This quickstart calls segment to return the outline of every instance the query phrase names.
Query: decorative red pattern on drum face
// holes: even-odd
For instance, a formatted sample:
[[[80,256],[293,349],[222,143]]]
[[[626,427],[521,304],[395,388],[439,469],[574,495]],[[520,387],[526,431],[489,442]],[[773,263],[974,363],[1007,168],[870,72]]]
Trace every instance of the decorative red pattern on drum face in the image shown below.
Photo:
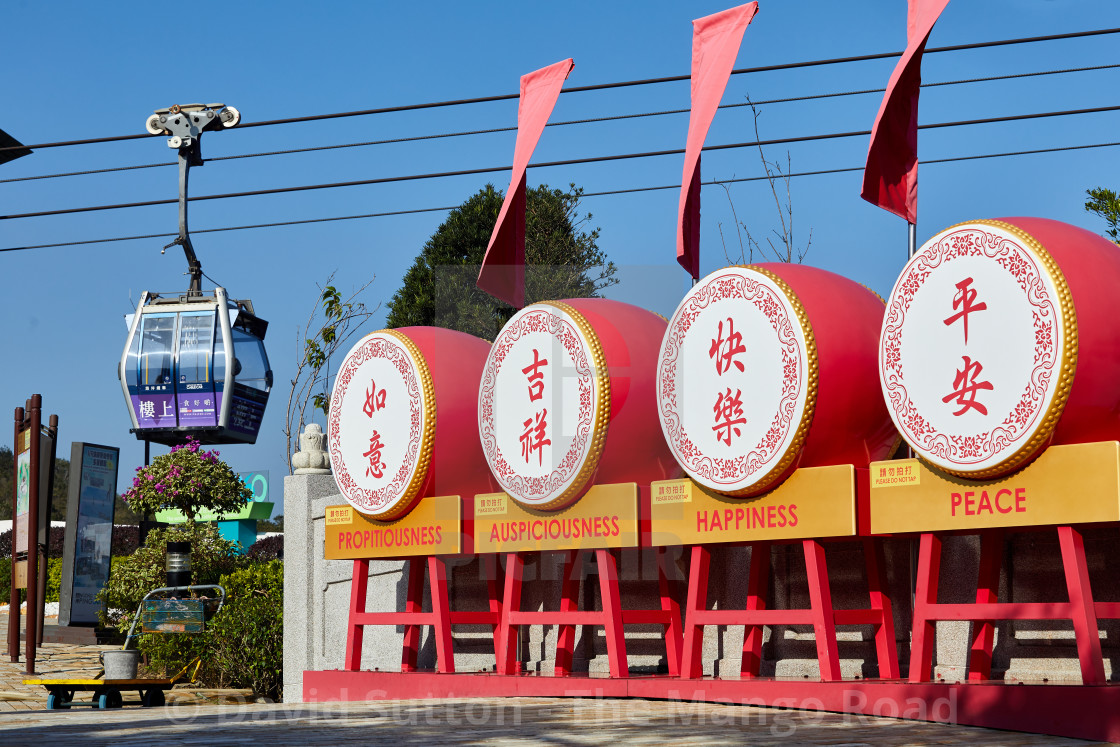
[[[887,457],[898,439],[880,395],[876,370],[876,351],[884,304],[872,292],[848,279],[816,268],[784,264],[765,264],[717,271],[700,281],[676,310],[663,343],[658,375],[659,419],[677,458],[694,479],[711,489],[735,495],[754,495],[778,485],[796,467],[848,464],[864,467],[871,461]],[[752,383],[746,375],[754,368],[757,390],[742,392],[742,402],[755,405],[753,413],[744,405],[743,416],[768,425],[761,441],[748,440],[746,424],[739,443],[729,437],[720,444],[699,441],[708,428],[684,425],[689,413],[704,405],[709,410],[717,390],[734,392]],[[733,324],[740,352],[705,380],[704,374],[729,343]],[[693,383],[683,379],[686,354],[691,360]],[[809,366],[816,365],[815,386]]]
[[[575,323],[553,305],[535,304],[515,314],[498,335],[487,359],[478,395],[478,426],[484,456],[496,480],[504,490],[517,500],[530,505],[546,505],[562,496],[578,477],[592,448],[598,391],[590,347]],[[556,401],[565,380],[576,388],[579,399],[561,412],[557,412]],[[544,368],[539,391],[533,382],[538,380],[533,372],[519,376],[535,360]],[[530,430],[518,441],[511,437],[521,432],[523,418],[527,413]],[[536,439],[537,448],[527,452],[524,440],[526,436]],[[555,427],[559,424],[571,437],[570,441],[562,440]],[[535,454],[539,462],[537,471],[532,469],[529,459]],[[543,427],[537,432],[531,419],[536,415]],[[520,407],[528,396],[530,408]],[[504,377],[507,383],[505,388],[499,383]]]
[[[336,377],[328,422],[328,447],[335,480],[344,497],[359,511],[376,515],[391,511],[404,496],[414,474],[422,447],[423,409],[422,405],[423,383],[409,353],[401,342],[391,336],[375,333],[358,342],[346,357]],[[365,430],[380,432],[389,443],[390,451],[396,446],[393,441],[400,439],[404,445],[402,454],[389,461],[387,468],[392,476],[375,487],[367,487],[359,483],[358,472],[372,464],[355,457],[356,451],[351,441],[360,442],[362,438],[372,438],[361,432],[347,433],[343,422],[349,412],[362,406],[360,390],[370,385],[356,377],[364,365],[371,362],[384,362],[380,370],[382,391],[390,385],[394,393],[390,396],[394,413],[393,422],[381,421]],[[399,378],[395,381],[383,378],[385,370]]]
[[[554,511],[575,501],[594,484],[636,482],[643,484],[681,474],[656,426],[653,377],[657,346],[665,327],[664,319],[637,307],[604,299],[579,299],[531,306],[514,316],[498,336],[489,357],[479,393],[479,426],[484,454],[498,482],[518,503]],[[550,447],[543,467],[524,453],[525,444],[510,436],[525,420],[546,409]],[[542,400],[529,403],[527,369],[536,359],[549,361],[541,370],[551,378],[542,381]],[[592,349],[601,348],[604,387],[594,375]],[[561,423],[569,441],[557,439],[553,428]],[[601,390],[610,394],[603,402],[604,416],[597,410]],[[523,412],[498,412],[498,407],[518,408],[529,407]],[[567,413],[562,420],[556,420],[559,412]],[[568,309],[583,320],[568,316]]]
[[[944,230],[930,240],[904,270],[893,292],[881,340],[881,377],[893,416],[915,451],[935,464],[968,477],[993,478],[1025,466],[1050,443],[1072,443],[1120,438],[1120,392],[1115,383],[1120,375],[1120,332],[1114,322],[1120,312],[1120,250],[1105,239],[1070,225],[1039,218],[1003,218],[962,224]],[[958,362],[955,368],[941,372],[951,419],[929,394],[930,352]],[[946,345],[941,325],[954,326],[961,335],[954,347]],[[931,293],[946,297],[940,310],[947,314],[930,312]]]
[[[486,465],[478,435],[477,412],[477,396],[482,374],[491,345],[486,341],[465,333],[438,327],[406,327],[395,330],[407,336],[421,352],[429,369],[435,393],[436,427],[432,458],[427,480],[420,492],[420,497],[439,495],[460,495],[468,499],[476,494],[494,492],[499,489]]]
[[[344,496],[358,510],[379,519],[395,519],[404,515],[422,498],[438,494],[470,496],[496,488],[482,455],[477,436],[476,403],[478,385],[489,348],[488,342],[457,331],[431,327],[410,327],[375,333],[358,342],[345,359],[336,378],[328,424],[328,443],[335,480]],[[373,450],[371,432],[378,433],[377,459],[394,469],[391,480],[374,482],[367,470],[373,463],[373,455],[368,462],[362,448]],[[388,364],[377,371],[362,366],[374,359]],[[427,370],[427,381],[420,374],[419,367]],[[405,340],[415,348],[408,350]]]
[[[805,407],[809,375],[807,351],[795,309],[769,277],[750,268],[734,267],[712,273],[700,281],[686,296],[672,318],[661,347],[658,365],[658,412],[663,431],[677,460],[695,480],[712,489],[726,492],[761,491],[785,459],[798,430]],[[723,437],[718,430],[722,402],[729,404]]]

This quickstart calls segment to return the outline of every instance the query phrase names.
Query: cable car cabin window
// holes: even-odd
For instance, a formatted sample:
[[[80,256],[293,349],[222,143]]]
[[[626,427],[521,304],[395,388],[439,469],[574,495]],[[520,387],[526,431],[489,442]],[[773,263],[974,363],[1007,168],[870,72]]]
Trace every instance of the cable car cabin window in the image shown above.
[[[232,333],[234,346],[235,366],[235,382],[258,390],[267,392],[270,388],[268,360],[261,340],[234,326]]]
[[[175,427],[176,423],[176,412],[174,398],[173,360],[176,314],[146,314],[141,318],[140,345],[136,371],[137,397],[136,405],[138,426],[142,428]]]
[[[216,314],[212,311],[184,312],[180,314],[179,330],[177,399],[180,427],[214,426],[218,424],[219,407],[214,384],[215,374],[213,370]]]
[[[261,339],[235,326],[231,330],[234,354],[233,368],[234,378],[233,399],[226,428],[250,436],[254,441],[259,430],[272,381],[272,375],[265,350]]]

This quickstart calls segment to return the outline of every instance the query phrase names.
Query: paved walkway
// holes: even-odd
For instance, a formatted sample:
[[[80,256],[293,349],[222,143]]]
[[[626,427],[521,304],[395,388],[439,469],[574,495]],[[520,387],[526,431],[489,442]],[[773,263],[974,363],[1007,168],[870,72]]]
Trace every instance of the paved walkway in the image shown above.
[[[34,677],[44,678],[49,677],[78,679],[94,677],[101,669],[98,657],[99,652],[114,646],[84,646],[56,643],[46,643],[36,653],[36,675],[25,674],[24,644],[21,640],[20,663],[11,663],[7,650],[8,614],[6,607],[0,617],[0,715],[12,712],[44,709],[46,701],[46,690],[42,687],[22,684],[25,678]],[[47,618],[46,622],[53,625],[58,618]]]
[[[609,744],[618,745],[828,745],[838,747],[923,745],[1018,746],[1034,745],[1085,746],[1088,742],[982,729],[873,718],[713,704],[672,703],[661,701],[512,698],[301,705],[183,706],[144,710],[135,708],[111,711],[83,710],[0,715],[0,743],[7,745],[135,745],[168,744],[179,745],[254,744],[266,739],[269,746],[354,744],[398,746],[404,743],[514,746],[546,744],[564,746]]]
[[[319,704],[254,704],[248,692],[222,691],[225,702],[244,702],[239,705],[195,704],[210,691],[172,690],[167,708],[142,709],[134,705],[110,712],[78,707],[67,711],[45,711],[46,693],[42,687],[24,685],[24,663],[11,663],[5,653],[0,659],[0,745],[168,745],[252,744],[266,739],[270,746],[360,744],[398,746],[402,743],[521,746],[545,743],[562,747],[611,743],[618,745],[658,745],[668,743],[703,745],[829,745],[836,747],[927,745],[1024,746],[1028,745],[1085,746],[1090,742],[975,728],[878,718],[714,704],[658,701],[526,698]],[[37,677],[92,678],[100,668],[97,653],[111,646],[44,645],[36,656]],[[0,642],[6,642],[6,617],[0,621]]]

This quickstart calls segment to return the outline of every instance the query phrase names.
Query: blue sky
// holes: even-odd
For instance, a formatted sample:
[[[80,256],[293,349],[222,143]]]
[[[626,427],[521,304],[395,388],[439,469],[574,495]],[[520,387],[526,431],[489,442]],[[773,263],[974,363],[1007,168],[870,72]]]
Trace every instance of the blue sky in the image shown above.
[[[148,3],[11,2],[0,35],[0,69],[5,70],[0,126],[26,144],[140,133],[151,110],[179,103],[223,101],[240,109],[244,122],[512,93],[522,74],[571,56],[576,62],[568,87],[689,73],[692,20],[728,7],[724,2],[407,3],[230,3],[177,7]],[[160,255],[163,239],[0,253],[5,303],[0,405],[15,408],[36,391],[61,419],[62,453],[74,439],[121,446],[123,481],[142,460],[143,447],[132,435],[115,371],[126,333],[123,318],[143,290],[176,291],[186,287],[181,251]],[[277,382],[257,445],[221,448],[235,470],[270,470],[276,499],[286,467],[281,422],[297,354],[296,334],[315,300],[316,284],[333,271],[343,292],[374,278],[365,300],[380,309],[367,331],[377,330],[403,274],[444,214],[425,214],[193,236],[204,270],[238,298],[249,297],[270,326],[267,344]],[[1119,187],[1120,149],[1115,147],[921,166],[918,242],[959,221],[1014,215],[1043,215],[1104,232],[1103,222],[1082,210],[1087,187]],[[515,133],[504,133],[220,162],[192,171],[192,196],[510,164]],[[846,275],[886,295],[905,261],[905,222],[859,199],[859,171],[791,180],[796,242],[813,239],[805,262]],[[899,51],[905,46],[905,0],[767,0],[746,33],[736,68]],[[584,205],[623,281],[611,295],[669,315],[687,288],[686,274],[674,263],[676,190],[585,198]],[[190,208],[192,229],[456,205],[490,181],[504,190],[510,175],[503,173],[197,203]],[[516,100],[493,103],[213,133],[203,137],[204,158],[515,125]],[[930,88],[922,93],[920,121],[930,123],[1117,105],[1116,69]],[[930,47],[1120,27],[1120,4],[1114,0],[952,0],[933,32]],[[1116,141],[1120,111],[923,131],[919,141],[922,160]],[[1117,34],[1097,37],[928,55],[922,68],[925,83],[1119,63]],[[176,170],[165,168],[0,184],[0,215],[176,196]],[[547,128],[533,159],[537,162],[684,147],[687,114]],[[0,247],[176,231],[176,208],[172,205],[0,222]],[[884,87],[894,63],[886,60],[732,76],[724,104]],[[763,139],[870,129],[881,95],[868,94],[760,106]],[[175,160],[163,137],[43,150],[0,167],[1,179]],[[590,192],[678,184],[681,156],[529,170],[529,184],[579,184]],[[561,95],[551,121],[688,108],[688,82]],[[791,162],[793,172],[863,166],[866,136],[767,148],[767,158]],[[702,190],[702,273],[727,264],[720,229],[738,255],[731,205],[722,187]],[[779,226],[766,182],[732,184],[729,195],[739,218],[760,236]],[[704,155],[704,180],[760,176],[758,150],[734,149]],[[749,108],[719,112],[707,144],[754,140]]]

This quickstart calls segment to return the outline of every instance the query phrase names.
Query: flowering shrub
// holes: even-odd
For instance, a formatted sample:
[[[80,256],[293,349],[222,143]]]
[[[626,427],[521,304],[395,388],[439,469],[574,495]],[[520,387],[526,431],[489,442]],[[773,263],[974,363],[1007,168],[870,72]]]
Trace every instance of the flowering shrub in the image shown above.
[[[252,492],[219,456],[219,452],[202,450],[198,441],[189,437],[186,444],[174,447],[169,453],[156,457],[149,466],[137,468],[137,475],[123,497],[131,510],[138,513],[152,514],[161,509],[179,509],[192,523],[202,510],[211,510],[220,514],[240,510],[252,497]]]

